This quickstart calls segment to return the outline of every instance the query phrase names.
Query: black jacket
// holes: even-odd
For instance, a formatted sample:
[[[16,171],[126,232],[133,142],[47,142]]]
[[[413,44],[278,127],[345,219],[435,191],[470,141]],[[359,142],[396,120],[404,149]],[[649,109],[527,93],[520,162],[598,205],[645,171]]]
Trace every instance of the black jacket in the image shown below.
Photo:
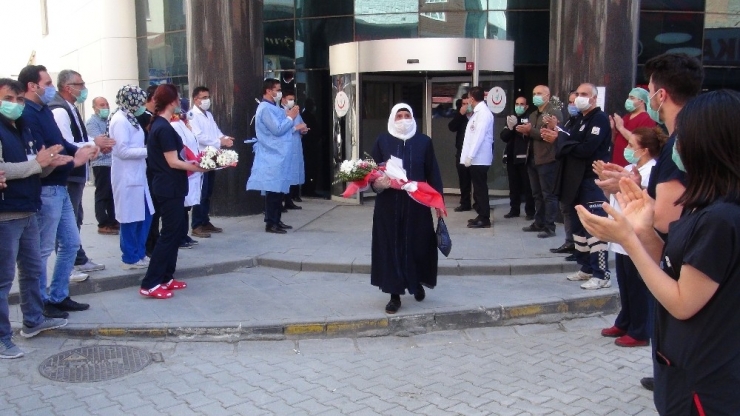
[[[456,111],[452,120],[448,123],[448,127],[450,131],[456,133],[456,137],[455,146],[459,154],[462,149],[466,128],[468,123],[468,119],[467,114],[463,115],[458,111]]]
[[[555,192],[559,197],[560,201],[565,204],[572,204],[577,198],[581,182],[585,180],[594,180],[598,177],[592,170],[592,163],[597,160],[610,161],[611,129],[608,117],[598,106],[597,107],[585,116],[581,115],[577,116],[568,132],[560,132],[556,142],[556,156],[561,162],[558,168],[555,185]]]
[[[503,159],[503,163],[521,164],[526,163],[530,154],[530,145],[531,141],[529,137],[508,128],[507,124],[502,130],[500,134],[500,139],[506,143]],[[521,124],[529,122],[529,116],[525,114],[524,116],[517,116],[517,124]]]
[[[36,174],[31,176],[7,181],[7,188],[0,191],[0,212],[38,212],[42,206],[40,174]],[[35,154],[40,149],[41,144],[33,138],[29,129],[23,125],[20,119],[15,122],[16,126],[12,125],[4,116],[0,116],[0,142],[2,146],[2,159],[7,163],[17,163],[29,161],[28,155]]]

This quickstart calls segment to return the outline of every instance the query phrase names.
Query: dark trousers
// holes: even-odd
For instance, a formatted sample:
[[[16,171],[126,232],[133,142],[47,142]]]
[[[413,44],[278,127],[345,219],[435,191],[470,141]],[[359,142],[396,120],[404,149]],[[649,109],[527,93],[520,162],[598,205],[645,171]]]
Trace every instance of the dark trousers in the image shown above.
[[[455,161],[459,180],[460,198],[460,206],[468,210],[471,206],[471,178],[469,168],[464,165],[459,163],[461,155],[460,151],[458,151],[455,157],[456,157]]]
[[[184,197],[171,197],[153,196],[158,202],[159,209],[161,213],[161,220],[162,228],[151,257],[150,263],[145,276],[141,284],[142,289],[150,290],[159,284],[166,283],[172,279],[176,270],[178,251],[182,236],[183,224],[186,220],[184,208]]]
[[[647,325],[648,317],[648,290],[637,269],[633,262],[628,256],[617,253],[615,259],[617,278],[620,296],[621,309],[615,321],[615,326],[623,330],[626,330],[628,335],[637,340],[646,340],[649,338]]]
[[[148,235],[146,243],[146,253],[150,258],[151,256],[159,236],[160,228],[160,215],[161,217],[160,209],[158,205],[158,200],[152,194],[152,201],[154,208],[154,212],[152,216]],[[147,180],[150,191],[152,188],[152,179],[151,174],[147,169]]]
[[[78,229],[79,230],[82,224],[84,213],[82,205],[82,200],[85,183],[83,182],[68,182],[67,185],[68,192],[73,209]],[[80,245],[76,256],[74,265],[76,266],[86,264],[89,260],[82,246]]]
[[[113,194],[111,183],[111,166],[94,166],[92,169],[94,174],[95,188],[95,215],[98,223],[98,227],[114,226],[116,224]]]
[[[474,206],[480,219],[490,220],[490,209],[487,179],[487,173],[490,167],[487,165],[473,165],[468,168],[473,188],[473,194]]]
[[[184,207],[184,220],[182,223],[180,245],[188,243],[193,240],[188,236],[189,229],[188,229],[190,210],[191,212],[191,207]]]
[[[510,212],[514,214],[519,214],[521,209],[521,197],[523,193],[525,197],[525,214],[532,217],[535,213],[535,204],[531,189],[527,167],[526,163],[515,164],[510,163],[506,164],[509,184],[510,208]]]
[[[266,191],[265,196],[265,218],[264,220],[267,226],[273,226],[278,225],[281,221],[282,207],[282,203],[285,198],[286,194],[283,193]]]
[[[194,229],[200,226],[206,225],[210,223],[209,210],[210,212],[210,201],[215,183],[215,171],[204,172],[201,194],[200,204],[193,207],[192,220],[191,227]]]
[[[572,244],[573,242],[573,230],[572,232],[573,224],[573,220],[572,215],[576,212],[572,206],[561,202],[559,202],[560,211],[563,217],[563,223],[565,235],[565,242]]]
[[[535,203],[535,224],[540,227],[555,231],[555,222],[559,208],[558,201],[558,197],[553,193],[555,188],[554,185],[557,165],[555,161],[540,165],[535,165],[533,161],[528,163],[528,172],[532,193]]]
[[[576,251],[576,258],[582,272],[592,274],[594,278],[605,279],[610,279],[610,274],[608,267],[608,249],[607,242],[603,241],[589,234],[578,218],[574,206],[571,210],[572,229]],[[586,179],[581,182],[577,203],[583,206],[593,214],[603,217],[608,217],[601,204],[607,201],[602,190],[594,183],[593,179]]]

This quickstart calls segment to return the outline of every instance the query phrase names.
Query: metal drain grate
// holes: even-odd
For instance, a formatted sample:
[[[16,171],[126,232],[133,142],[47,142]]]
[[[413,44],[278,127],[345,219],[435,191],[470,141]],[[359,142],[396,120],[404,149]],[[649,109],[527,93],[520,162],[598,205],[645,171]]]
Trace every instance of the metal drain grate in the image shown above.
[[[151,354],[138,348],[123,346],[90,346],[78,348],[57,354],[46,359],[39,366],[39,371],[42,376],[55,381],[77,383],[104,381],[121,377],[141,370],[152,362]]]

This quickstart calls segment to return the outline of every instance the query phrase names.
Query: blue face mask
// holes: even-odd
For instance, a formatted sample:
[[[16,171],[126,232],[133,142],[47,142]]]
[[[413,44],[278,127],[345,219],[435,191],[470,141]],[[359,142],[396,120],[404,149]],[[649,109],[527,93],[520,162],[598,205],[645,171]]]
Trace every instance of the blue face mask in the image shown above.
[[[568,107],[568,113],[572,116],[577,116],[579,112],[578,111],[577,107],[573,104],[569,104]]]
[[[525,110],[525,106],[520,105],[516,105],[518,106],[515,106],[515,113],[520,116],[524,114]]]
[[[687,172],[681,158],[678,152],[677,147],[677,140],[674,144],[672,151],[672,161],[676,164],[677,168],[683,172]]]
[[[626,111],[631,112],[635,111],[635,107],[634,103],[631,99],[627,99],[625,102],[625,107]]]
[[[55,87],[51,85],[45,88],[44,87],[44,92],[43,96],[39,96],[39,97],[44,104],[47,104],[52,101],[55,96],[57,91]]]
[[[665,124],[660,120],[660,116],[659,111],[662,106],[663,103],[661,102],[657,110],[653,110],[651,102],[652,98],[656,95],[658,91],[657,91],[651,96],[650,96],[647,104],[646,109],[649,115],[652,120],[659,124]]]
[[[631,164],[636,164],[639,162],[640,158],[635,155],[635,151],[633,149],[629,148],[625,148],[623,154],[624,157],[627,162]]]
[[[534,97],[533,95],[533,104],[538,107],[542,106],[545,102],[542,96],[535,95]]]
[[[473,108],[472,104],[468,103],[470,104],[467,104],[467,107],[466,111],[467,113],[471,113],[473,112]]]
[[[137,117],[142,115],[146,111],[146,107],[145,106],[141,106],[134,112],[134,116]]]

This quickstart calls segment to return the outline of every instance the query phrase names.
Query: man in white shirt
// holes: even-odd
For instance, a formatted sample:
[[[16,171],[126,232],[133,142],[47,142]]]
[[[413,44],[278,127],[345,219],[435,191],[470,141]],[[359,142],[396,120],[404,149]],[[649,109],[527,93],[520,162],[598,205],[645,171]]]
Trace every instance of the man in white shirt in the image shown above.
[[[56,95],[48,105],[52,112],[57,125],[66,141],[78,147],[97,145],[102,153],[109,153],[116,141],[102,134],[94,138],[89,137],[83,120],[75,104],[83,104],[87,97],[87,89],[81,75],[75,71],[66,69],[59,72],[57,85],[59,90]],[[79,230],[83,220],[82,197],[86,181],[89,177],[88,166],[84,165],[72,170],[68,178],[67,187]],[[86,255],[84,250],[80,245],[75,262],[74,271],[71,277],[71,281],[82,281],[87,278],[86,273],[105,269],[104,265],[92,262]]]
[[[473,194],[474,206],[477,212],[477,217],[468,221],[468,228],[491,228],[490,211],[487,178],[487,174],[493,159],[493,130],[494,118],[484,99],[484,92],[482,87],[477,86],[470,89],[468,93],[469,103],[473,108],[473,113],[468,122],[466,129],[459,163],[465,165],[469,170],[471,180],[473,187]]]
[[[199,150],[203,151],[208,145],[217,148],[233,146],[234,137],[226,136],[221,132],[209,110],[211,106],[211,98],[209,89],[204,86],[198,86],[192,92],[193,105],[188,117],[191,128],[198,142]],[[200,204],[193,206],[191,226],[193,236],[204,238],[209,238],[211,233],[219,233],[224,230],[211,224],[209,215],[210,207],[210,200],[215,182],[215,171],[204,172]]]

